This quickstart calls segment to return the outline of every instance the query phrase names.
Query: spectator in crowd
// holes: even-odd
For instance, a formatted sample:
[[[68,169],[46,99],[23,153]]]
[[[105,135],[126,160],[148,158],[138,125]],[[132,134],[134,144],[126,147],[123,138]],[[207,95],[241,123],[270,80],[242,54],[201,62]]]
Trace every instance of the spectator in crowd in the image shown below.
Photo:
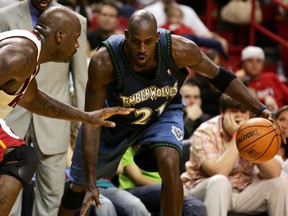
[[[228,51],[228,44],[227,40],[215,33],[210,31],[204,24],[194,10],[188,6],[180,4],[178,4],[183,13],[183,24],[191,28],[195,34],[196,35],[200,37],[212,38],[220,41],[225,52],[227,53]],[[144,9],[149,11],[154,14],[155,17],[157,21],[157,23],[159,27],[165,24],[166,22],[166,18],[165,11],[168,6],[176,2],[174,1],[176,0],[160,0],[146,7],[144,7]]]
[[[288,106],[286,105],[282,107],[275,113],[275,118],[277,123],[281,130],[287,142],[288,134]],[[277,158],[280,162],[282,165],[282,171],[281,175],[288,181],[288,145],[282,142],[280,147],[278,151],[278,155],[279,155]]]
[[[270,110],[277,110],[277,108],[288,104],[288,89],[286,85],[280,81],[276,73],[270,72],[264,72],[263,70],[264,66],[265,56],[263,49],[259,47],[253,46],[248,46],[242,50],[241,55],[241,66],[243,70],[235,73],[247,86],[256,90],[257,96],[259,100],[265,103],[265,99],[269,105],[270,103]],[[271,102],[274,98],[277,104],[277,107],[273,107],[273,101]]]
[[[218,216],[226,216],[229,211],[240,213],[254,214],[266,212],[270,215],[284,216],[288,214],[288,184],[280,177],[281,169],[281,164],[275,159],[259,164],[254,164],[240,156],[235,143],[235,134],[241,123],[249,119],[250,114],[245,105],[237,102],[225,94],[220,97],[220,106],[221,114],[203,123],[194,133],[191,139],[190,159],[186,164],[186,172],[181,175],[184,186],[184,190],[186,195],[194,196],[204,201],[207,209],[208,215]],[[257,176],[254,172],[255,166],[260,170]]]
[[[92,50],[91,54],[95,52],[95,49],[99,46],[101,42],[105,40],[110,36],[115,34],[119,34],[123,33],[121,30],[117,29],[118,23],[119,10],[118,9],[115,4],[111,3],[103,3],[105,4],[101,5],[99,13],[97,18],[98,26],[96,31],[88,32],[87,34],[87,38],[89,42],[90,48]]]
[[[212,117],[208,114],[204,113],[201,107],[202,103],[200,86],[199,88],[198,84],[192,79],[188,79],[182,86],[180,90],[185,104],[186,106],[184,109],[184,139],[186,139],[190,138],[193,133],[200,125],[202,123]]]
[[[43,117],[32,113],[21,107],[17,106],[6,119],[7,122],[16,134],[27,141],[28,144],[32,144],[37,151],[38,157],[36,175],[37,179],[36,184],[34,207],[34,211],[33,215],[57,215],[57,211],[64,188],[67,149],[70,142],[70,122]],[[39,73],[36,78],[39,88],[40,88],[62,101],[70,104],[69,83],[69,76],[72,75],[74,89],[76,98],[76,106],[83,110],[84,108],[84,93],[87,80],[86,46],[86,20],[81,16],[75,13],[79,19],[81,24],[81,35],[78,40],[80,46],[71,63],[46,63],[41,65]],[[44,1],[32,0],[25,0],[18,3],[5,7],[0,10],[0,32],[21,28],[22,29],[31,29],[35,27],[40,14],[48,8],[58,5],[51,0]]]
[[[183,12],[177,3],[172,3],[166,8],[165,13],[167,18],[167,22],[163,25],[160,27],[167,29],[172,30],[174,34],[180,35],[185,37],[195,42],[199,47],[208,48],[213,48],[217,50],[227,61],[228,59],[228,55],[223,48],[221,43],[217,40],[212,38],[203,37],[195,35],[194,30],[184,24],[183,23]]]
[[[133,159],[136,152],[136,155],[141,145],[135,145],[130,147],[123,156],[121,162],[124,168],[123,173],[119,174],[119,187],[128,191],[132,194],[140,199],[145,205],[149,211],[155,215],[159,215],[160,211],[160,202],[161,184],[162,180],[158,172],[148,172],[139,168],[135,163]],[[206,209],[204,205],[201,201],[189,196],[190,197],[184,197],[183,204],[183,216],[206,216]]]

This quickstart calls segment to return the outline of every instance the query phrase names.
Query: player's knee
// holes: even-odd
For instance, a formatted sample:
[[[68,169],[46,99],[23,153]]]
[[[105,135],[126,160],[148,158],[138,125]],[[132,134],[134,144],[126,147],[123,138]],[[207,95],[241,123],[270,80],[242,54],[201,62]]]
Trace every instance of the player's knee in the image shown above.
[[[167,171],[174,172],[174,173],[179,171],[179,163],[180,157],[179,152],[175,149],[166,148],[167,151],[158,151],[158,154],[156,154],[157,162],[160,174],[161,174],[161,171],[163,171],[163,173],[167,173]]]
[[[84,199],[85,195],[85,191],[83,186],[81,186],[73,184],[69,181],[65,183],[65,190],[61,201],[63,206],[68,209],[75,209],[75,210],[80,208]]]
[[[1,166],[0,172],[9,175],[13,176],[18,179],[25,184],[29,184],[35,172],[37,165],[38,157],[36,152],[34,148],[31,147],[26,145],[22,145],[22,146],[17,147],[12,151],[6,155],[5,154],[4,162],[5,160],[5,164],[2,168]]]

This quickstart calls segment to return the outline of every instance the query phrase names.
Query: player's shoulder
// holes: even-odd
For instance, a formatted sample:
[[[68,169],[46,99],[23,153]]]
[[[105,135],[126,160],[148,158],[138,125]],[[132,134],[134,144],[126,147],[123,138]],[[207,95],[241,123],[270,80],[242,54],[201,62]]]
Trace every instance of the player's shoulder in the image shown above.
[[[105,69],[110,67],[112,64],[110,56],[108,51],[106,47],[105,46],[101,46],[92,57],[90,62],[100,67],[105,70]]]
[[[194,42],[183,37],[178,35],[173,35],[172,33],[171,37],[172,43],[172,55],[175,62],[180,68],[188,66],[187,63],[188,61],[190,65],[198,64],[202,60],[202,56],[201,52],[199,48]],[[179,63],[180,65],[177,64]]]
[[[92,57],[89,64],[89,68],[88,73],[89,71],[89,77],[97,82],[98,83],[94,85],[99,85],[104,83],[108,83],[112,81],[110,80],[114,80],[114,68],[109,54],[106,48],[107,47],[101,47],[100,49],[96,51],[96,52]]]

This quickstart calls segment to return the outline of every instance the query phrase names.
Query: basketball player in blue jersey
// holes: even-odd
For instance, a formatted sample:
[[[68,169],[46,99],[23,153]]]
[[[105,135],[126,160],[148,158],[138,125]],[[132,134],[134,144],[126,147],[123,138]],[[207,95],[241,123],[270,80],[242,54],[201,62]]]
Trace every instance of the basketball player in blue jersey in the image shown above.
[[[135,110],[128,115],[124,116],[114,116],[109,119],[117,123],[116,128],[95,128],[85,123],[80,130],[76,144],[71,166],[67,173],[70,180],[66,186],[59,212],[62,216],[73,215],[74,209],[80,208],[83,200],[81,215],[84,216],[91,203],[95,201],[97,206],[101,205],[98,199],[99,193],[95,185],[96,179],[115,174],[119,161],[128,147],[134,144],[140,144],[141,148],[134,157],[136,164],[142,169],[149,171],[158,171],[162,179],[161,207],[165,216],[182,216],[183,190],[179,175],[179,160],[181,152],[183,137],[183,115],[182,110],[183,106],[179,90],[187,75],[186,66],[207,77],[218,89],[236,99],[259,116],[269,118],[271,113],[266,107],[250,94],[246,87],[230,72],[212,63],[206,55],[202,53],[194,43],[180,36],[172,35],[169,31],[157,29],[157,24],[153,14],[144,10],[139,10],[134,13],[129,20],[128,28],[123,36],[113,36],[106,40],[91,60],[89,67],[89,78],[86,91],[86,110],[90,111],[104,107],[117,106],[129,107]]]
[[[64,7],[56,6],[50,8],[43,12],[39,19],[38,24],[33,31],[19,30],[15,30],[4,32],[0,34],[0,215],[4,216],[8,215],[16,199],[19,192],[24,185],[29,183],[35,171],[37,159],[37,156],[34,149],[26,145],[24,141],[14,134],[6,124],[4,120],[17,103],[30,111],[43,116],[61,119],[81,121],[92,124],[96,127],[101,125],[105,126],[114,127],[114,122],[104,120],[114,114],[129,114],[132,110],[121,108],[115,108],[99,110],[92,112],[84,112],[63,103],[51,97],[37,88],[37,84],[35,78],[40,64],[50,61],[61,62],[69,62],[79,46],[78,41],[81,30],[80,23],[76,15],[70,10]]]

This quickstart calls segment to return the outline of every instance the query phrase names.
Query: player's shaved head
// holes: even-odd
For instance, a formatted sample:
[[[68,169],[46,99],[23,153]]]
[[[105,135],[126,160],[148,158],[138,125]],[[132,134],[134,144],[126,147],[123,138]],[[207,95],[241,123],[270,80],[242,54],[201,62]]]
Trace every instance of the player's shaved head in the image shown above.
[[[46,61],[65,62],[69,62],[76,51],[79,47],[78,39],[81,33],[81,25],[79,20],[75,13],[70,9],[63,6],[52,6],[45,10],[40,16],[37,24],[33,31],[42,39],[42,48],[44,47],[46,53],[42,52],[41,60]]]
[[[151,12],[144,10],[139,10],[135,12],[134,12],[130,18],[129,20],[128,27],[128,32],[130,32],[132,34],[139,31],[148,31],[146,30],[154,31],[156,34],[157,30],[157,24],[156,20],[154,16]]]
[[[80,21],[79,20],[72,10],[69,9],[63,6],[53,6],[44,11],[39,18],[36,29],[43,34],[46,35],[45,33],[49,32],[50,33],[60,29],[65,30],[63,31],[70,29],[72,30],[77,29],[81,29]]]

